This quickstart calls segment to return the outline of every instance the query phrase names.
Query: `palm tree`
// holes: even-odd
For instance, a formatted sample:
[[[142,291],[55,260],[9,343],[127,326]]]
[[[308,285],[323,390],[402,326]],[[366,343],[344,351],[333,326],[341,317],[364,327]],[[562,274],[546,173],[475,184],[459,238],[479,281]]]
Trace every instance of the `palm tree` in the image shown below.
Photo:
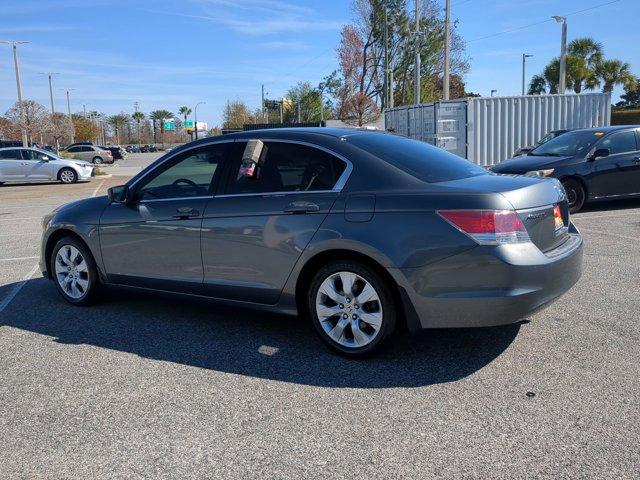
[[[547,82],[544,76],[540,75],[534,75],[531,80],[529,87],[528,94],[531,95],[538,95],[546,93]]]
[[[136,121],[137,125],[138,145],[139,146],[140,146],[141,140],[140,129],[140,125],[141,121],[145,118],[145,114],[144,113],[139,111],[135,111],[132,115],[132,118]]]
[[[618,85],[627,85],[633,83],[635,78],[631,73],[629,63],[614,59],[612,60],[606,60],[599,62],[596,66],[594,71],[597,83],[603,85],[603,92],[607,93],[611,93],[614,87]]]
[[[161,137],[162,144],[164,148],[164,124],[163,119],[171,118],[175,115],[167,110],[156,110],[150,113],[150,117],[153,121],[154,133],[154,143],[156,143],[155,133],[156,129],[155,125],[156,121],[159,121]]]
[[[189,116],[192,112],[192,110],[187,106],[181,106],[178,111],[180,113],[179,114],[183,115],[184,121],[183,126],[183,130],[184,128],[185,123],[186,125],[188,114]]]
[[[125,126],[128,122],[129,118],[124,112],[119,114],[108,117],[108,121],[114,128],[116,136],[116,144],[119,145],[120,143],[120,134],[121,128]]]
[[[568,54],[579,57],[584,59],[587,66],[592,69],[603,59],[603,45],[592,38],[586,37],[575,39],[569,43],[567,50]]]

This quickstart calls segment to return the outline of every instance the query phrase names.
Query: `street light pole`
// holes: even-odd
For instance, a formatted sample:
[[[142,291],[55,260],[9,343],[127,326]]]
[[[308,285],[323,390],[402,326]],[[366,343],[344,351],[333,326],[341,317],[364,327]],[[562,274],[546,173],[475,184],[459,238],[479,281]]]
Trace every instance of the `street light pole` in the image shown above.
[[[559,79],[558,90],[558,94],[565,94],[566,88],[566,54],[567,32],[567,28],[566,17],[560,16],[552,16],[557,22],[562,24],[561,50]]]
[[[12,45],[13,56],[14,62],[16,81],[17,86],[18,108],[21,126],[23,147],[28,147],[28,137],[27,128],[25,120],[25,116],[24,107],[22,99],[22,92],[17,49],[17,44],[25,44],[30,43],[25,41],[0,41],[2,43]]]
[[[414,102],[417,106],[420,102],[420,80],[421,68],[420,45],[420,23],[419,0],[415,0],[415,52],[414,91]]]
[[[534,55],[523,53],[522,56],[522,95],[524,96],[526,93],[526,77],[525,73],[526,69],[526,58],[530,58]]]
[[[498,92],[497,91],[496,89],[492,89],[491,92],[491,97],[494,97],[494,94]]]
[[[451,33],[450,17],[451,5],[451,0],[446,0],[445,15],[445,35],[444,58],[444,68],[443,91],[443,100],[450,100],[450,55]]]
[[[203,101],[197,103],[194,108],[194,124],[195,140],[199,139],[198,138],[198,133],[197,114],[197,109],[200,104],[204,104],[207,103]]]
[[[71,117],[70,98],[70,91],[68,88],[66,91],[67,104],[68,116],[69,120],[71,123],[72,139],[72,143],[76,142],[75,141],[75,128],[73,124],[72,115]]]
[[[57,75],[59,73],[53,72],[41,72],[42,75],[47,75],[48,77],[49,89],[50,93],[50,97],[51,111],[52,115],[55,114],[55,106],[53,93],[52,84],[52,77],[53,75]]]

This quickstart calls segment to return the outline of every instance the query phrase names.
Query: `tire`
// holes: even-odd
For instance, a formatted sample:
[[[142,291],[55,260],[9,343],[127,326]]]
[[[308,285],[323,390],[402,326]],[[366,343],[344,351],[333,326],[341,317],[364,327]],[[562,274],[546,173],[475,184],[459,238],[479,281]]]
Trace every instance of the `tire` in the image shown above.
[[[567,195],[567,199],[569,206],[569,210],[572,214],[577,212],[583,208],[586,198],[586,193],[581,183],[574,179],[567,179],[561,182],[563,186]]]
[[[92,159],[92,163],[98,165],[103,163],[103,159],[101,157],[97,156]]]
[[[71,168],[62,168],[58,174],[58,180],[65,184],[69,184],[76,183],[78,179],[77,173]]]
[[[308,295],[308,307],[314,328],[324,343],[333,350],[348,358],[364,358],[379,350],[395,330],[397,312],[390,286],[370,267],[354,261],[334,261],[323,267],[313,277]],[[343,278],[352,283],[351,295],[345,294]],[[363,293],[371,300],[365,302],[362,297]],[[358,296],[363,301],[363,305],[358,304]],[[325,293],[330,291],[333,299]]]
[[[88,305],[97,300],[100,284],[97,267],[94,259],[91,253],[84,243],[73,237],[62,237],[53,248],[49,266],[52,277],[58,291],[67,302],[76,305]],[[68,280],[72,275],[74,279],[72,281]],[[76,252],[80,255],[78,259]]]

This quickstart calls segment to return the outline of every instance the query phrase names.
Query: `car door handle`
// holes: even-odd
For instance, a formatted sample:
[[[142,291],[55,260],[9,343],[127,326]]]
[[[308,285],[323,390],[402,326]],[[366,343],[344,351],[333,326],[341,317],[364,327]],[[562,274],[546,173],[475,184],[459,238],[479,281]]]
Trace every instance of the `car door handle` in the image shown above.
[[[198,210],[188,207],[183,207],[185,208],[181,208],[177,209],[176,214],[172,216],[172,218],[179,219],[189,219],[198,217],[200,214]]]
[[[317,204],[305,201],[294,201],[286,206],[284,210],[285,213],[300,214],[310,213],[314,212],[318,212],[321,208]]]

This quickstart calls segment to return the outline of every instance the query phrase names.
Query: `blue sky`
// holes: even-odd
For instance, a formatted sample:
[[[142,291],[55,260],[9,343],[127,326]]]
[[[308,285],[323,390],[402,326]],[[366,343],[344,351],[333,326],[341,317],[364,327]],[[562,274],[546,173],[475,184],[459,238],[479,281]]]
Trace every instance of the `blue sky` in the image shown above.
[[[132,111],[136,100],[145,113],[163,107],[175,113],[180,105],[206,101],[198,110],[198,119],[213,125],[219,124],[225,100],[239,98],[258,108],[260,101],[260,86],[263,82],[271,97],[278,98],[293,84],[300,80],[309,80],[315,84],[337,67],[335,52],[341,26],[351,20],[350,0],[192,0],[170,1],[154,0],[4,0],[0,12],[0,40],[26,40],[32,42],[20,48],[24,97],[49,105],[47,79],[41,72],[59,72],[53,79],[57,109],[66,111],[65,88],[71,88],[72,111],[80,111],[83,106],[109,114]],[[629,62],[635,74],[640,76],[640,32],[637,26],[640,10],[640,0],[622,0],[581,13],[572,13],[602,4],[608,0],[453,0],[452,14],[467,45],[472,68],[466,78],[468,89],[486,95],[494,88],[501,95],[519,94],[520,87],[520,56],[523,51],[535,56],[528,60],[528,76],[541,70],[550,58],[559,52],[560,26],[548,17],[568,14],[569,38],[591,36],[604,43],[606,55]],[[0,112],[6,111],[15,100],[15,81],[10,47],[0,44]]]

